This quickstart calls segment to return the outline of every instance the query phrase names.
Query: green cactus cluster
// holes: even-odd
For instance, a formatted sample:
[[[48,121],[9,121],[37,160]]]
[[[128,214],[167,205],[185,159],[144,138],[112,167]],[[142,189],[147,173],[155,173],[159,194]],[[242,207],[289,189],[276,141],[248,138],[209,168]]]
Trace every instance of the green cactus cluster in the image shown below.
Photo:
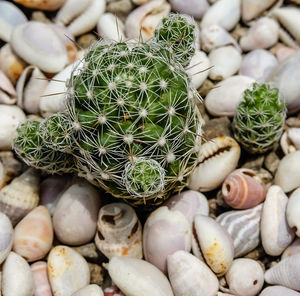
[[[233,127],[234,135],[238,142],[242,145],[244,149],[250,153],[263,153],[273,148],[278,141],[283,131],[286,114],[286,109],[284,101],[280,98],[278,88],[273,88],[267,84],[262,84],[254,83],[251,88],[244,91],[243,98],[239,104],[233,121]]]
[[[81,63],[73,71],[68,83],[68,87],[65,112],[52,115],[42,122],[30,121],[20,126],[14,145],[16,152],[30,165],[52,173],[74,172],[115,196],[129,200],[135,205],[144,204],[156,205],[161,203],[174,191],[181,190],[186,184],[187,177],[196,165],[201,141],[202,120],[196,105],[199,97],[183,67],[188,63],[194,51],[195,26],[182,15],[170,15],[157,30],[154,38],[145,43],[130,41],[114,43],[108,43],[102,40],[97,42],[89,49]]]

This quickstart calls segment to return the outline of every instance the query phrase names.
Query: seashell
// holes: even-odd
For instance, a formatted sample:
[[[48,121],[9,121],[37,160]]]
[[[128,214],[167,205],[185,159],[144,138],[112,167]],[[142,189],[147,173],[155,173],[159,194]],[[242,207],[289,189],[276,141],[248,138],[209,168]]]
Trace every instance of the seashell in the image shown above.
[[[123,203],[112,203],[102,207],[100,210],[97,224],[98,230],[96,234],[95,240],[97,248],[109,259],[115,256],[127,256],[142,259],[143,255],[142,244],[142,229],[140,221],[139,221],[133,208]]]
[[[241,48],[245,51],[262,48],[268,48],[275,44],[278,41],[279,27],[278,23],[274,20],[266,17],[262,17],[257,21],[253,23],[245,36],[240,39],[240,44]]]
[[[26,66],[25,62],[22,60],[13,52],[9,43],[6,43],[0,50],[0,68],[10,80],[13,84],[15,84],[22,73]]]
[[[39,197],[38,193],[39,191],[39,181],[40,177],[38,171],[31,168],[27,170],[21,175],[13,180],[11,183],[0,190],[0,211],[5,214],[9,217],[13,226],[17,223],[28,213],[34,208],[38,205]]]
[[[240,75],[236,75],[228,78],[218,83],[207,95],[205,99],[205,106],[208,112],[215,116],[234,116],[238,105],[242,97],[243,92],[252,85],[255,81],[254,79],[249,77]]]
[[[19,107],[15,106],[0,104],[0,150],[10,150],[12,146],[13,142],[13,140],[17,135],[17,129],[18,125],[26,120],[26,117],[23,111]]]
[[[193,229],[193,236],[197,244],[192,244],[193,252],[198,258],[199,250],[203,256],[206,263],[218,277],[224,275],[229,268],[233,260],[234,253],[234,249],[233,242],[229,234],[225,228],[219,224],[213,219],[209,217],[202,215],[197,215],[194,220]]]
[[[51,217],[49,211],[43,206],[38,206],[26,215],[16,226],[14,232],[14,236],[13,251],[20,255],[24,258],[29,262],[35,261],[43,258],[49,251],[52,245],[53,239],[53,231]]]
[[[3,296],[32,296],[34,292],[34,285],[33,276],[29,264],[19,255],[11,251],[3,265],[2,278],[2,290]]]
[[[88,183],[83,183],[79,184],[74,184],[67,189],[62,195],[54,211],[53,218],[53,227],[58,240],[69,245],[80,245],[89,242],[94,237],[96,230],[97,216],[100,206],[100,197],[97,191]]]
[[[193,86],[197,89],[201,86],[208,76],[210,64],[210,62],[205,52],[201,51],[196,51],[195,55],[192,58],[187,68],[186,69],[186,73],[190,76]]]
[[[297,52],[296,51],[295,49],[290,47],[283,46],[279,48],[275,53],[276,56],[278,61],[281,62],[286,59],[293,55],[293,54]]]
[[[182,213],[191,225],[192,225],[195,215],[199,214],[208,216],[209,212],[209,208],[208,201],[204,194],[192,190],[188,190],[177,194],[168,199],[163,205],[168,207],[170,211],[171,210],[178,211]]]
[[[213,80],[222,80],[227,78],[231,76],[236,73],[239,69],[242,61],[242,57],[239,51],[232,46],[226,46],[224,47],[220,47],[212,50],[209,54],[209,59],[212,66],[209,72],[209,78]]]
[[[267,9],[273,5],[277,0],[263,0],[265,1],[257,0],[242,0],[242,18],[243,22],[247,22],[253,19],[254,19],[261,14]]]
[[[3,71],[0,70],[0,104],[10,104],[8,105],[15,104],[16,102],[16,97],[17,95],[15,90],[12,84],[8,78],[6,76]],[[1,3],[0,1],[0,5],[1,7]]]
[[[5,40],[3,41],[9,42],[11,37],[11,34],[14,28],[22,24],[27,22],[27,18],[23,12],[16,6],[12,3],[7,1],[0,1],[0,29],[1,27],[0,34],[0,39]]]
[[[290,191],[300,186],[300,168],[298,164],[300,160],[300,151],[296,151],[294,152],[289,154],[283,157],[280,162],[274,178],[274,184],[280,186],[285,193]]]
[[[216,24],[214,24],[209,26],[202,28],[200,38],[201,36],[201,42],[203,50],[207,51],[208,52],[214,48],[215,48],[227,45],[232,45],[240,52],[242,51],[241,50],[238,44],[234,38],[222,27]]]
[[[226,203],[231,207],[235,209],[248,209],[253,207],[264,201],[267,193],[265,186],[255,178],[256,176],[256,172],[250,169],[242,168],[234,171],[228,175],[223,183],[222,188],[222,195]]]
[[[125,26],[121,19],[111,13],[104,13],[99,19],[97,25],[97,31],[102,38],[107,40],[120,41],[126,40],[125,33]]]
[[[154,31],[157,26],[163,18],[167,16],[170,12],[171,8],[169,4],[164,0],[153,0],[133,10],[128,16],[125,23],[125,33],[128,38],[142,38],[143,42],[149,39],[154,35]]]
[[[12,225],[9,219],[4,213],[0,212],[0,231],[1,229],[0,238],[0,265],[4,261],[9,254],[11,250],[13,242],[13,230]]]
[[[86,286],[90,284],[90,273],[88,265],[85,259],[78,253],[70,248],[66,246],[55,246],[51,251],[48,257],[48,274],[51,287],[54,296],[69,296],[73,293]]]
[[[273,86],[279,88],[288,109],[289,114],[297,112],[300,108],[300,84],[296,82],[300,81],[300,73],[299,69],[300,65],[300,52],[298,51],[289,58],[285,60],[278,65],[274,69],[270,74],[267,79],[267,81],[272,83]]]
[[[288,201],[288,197],[287,197],[279,186],[274,185],[269,188],[266,199],[264,203],[262,214],[261,223],[261,234],[262,244],[264,249],[267,254],[273,256],[277,256],[281,254],[284,250],[293,240],[295,236],[294,232],[288,225],[286,218],[286,210]]]
[[[39,114],[40,104],[40,97],[43,92],[47,86],[48,82],[44,74],[35,66],[29,66],[25,68],[18,81],[16,88],[18,96],[18,106],[23,109],[27,112],[33,114]]]
[[[220,215],[215,220],[226,229],[230,235],[233,241],[234,247],[234,258],[243,256],[248,253],[254,249],[259,245],[260,239],[260,223],[263,204],[256,205],[257,206],[247,210],[231,211],[226,212]]]
[[[225,293],[219,292],[215,295],[218,296],[234,296],[236,295]]]
[[[191,16],[197,19],[201,19],[202,17],[209,7],[209,3],[205,0],[192,0],[184,1],[184,2],[180,0],[170,0],[171,7],[173,11],[183,14],[186,14]]]
[[[267,77],[278,63],[277,60],[274,55],[269,52],[269,51],[262,49],[255,49],[244,56],[239,72],[239,75],[244,75],[252,78],[261,83],[265,81]]]
[[[300,253],[300,237],[296,237],[296,238],[285,250],[282,254],[281,259],[282,260],[283,260],[295,254]]]
[[[283,296],[281,295],[288,296],[300,296],[300,293],[297,292],[291,289],[281,286],[270,286],[266,288],[258,295],[261,296]]]
[[[286,209],[286,216],[288,224],[291,227],[295,227],[296,229],[296,234],[299,238],[300,236],[300,222],[299,218],[300,212],[300,188],[298,188],[292,193],[288,200],[287,206]]]
[[[42,10],[51,11],[56,10],[62,6],[65,1],[66,0],[15,0],[13,1],[24,6],[28,8]]]
[[[52,293],[50,285],[48,278],[47,269],[47,263],[43,261],[39,261],[34,263],[30,266],[32,273],[35,287],[34,296],[52,296]]]
[[[252,259],[243,258],[239,258],[234,260],[228,271],[225,276],[230,292],[236,295],[253,296],[257,295],[262,288],[264,283],[264,271],[259,263]]]
[[[293,289],[297,291],[300,291],[300,283],[299,279],[300,269],[300,254],[296,254],[292,256],[285,259],[281,261],[277,264],[269,269],[265,272],[265,281],[270,284],[281,285],[291,289]]]
[[[213,139],[210,141],[203,144],[200,151],[198,160],[199,164],[193,171],[190,176],[188,182],[188,188],[194,190],[203,192],[212,190],[217,188],[223,181],[230,172],[234,170],[238,163],[240,155],[240,147],[236,141],[232,137],[222,136]]]
[[[102,290],[99,286],[95,284],[92,284],[80,289],[76,292],[71,295],[72,296],[104,296],[104,294]]]
[[[166,206],[162,206],[151,213],[149,217],[148,217],[144,226],[143,237],[143,248],[145,259],[154,265],[166,274],[167,268],[167,256],[178,250],[184,250],[189,252],[191,249],[191,228],[188,221],[180,211],[173,210],[169,210]]]
[[[19,26],[13,30],[11,37],[11,45],[15,52],[28,63],[38,67],[45,72],[56,73],[62,70],[68,62],[67,54],[64,45],[61,40],[50,26],[46,24],[34,21],[31,21]]]
[[[219,25],[228,31],[232,30],[239,21],[241,14],[240,9],[241,11],[241,0],[219,0],[210,7],[204,15],[202,19],[201,26],[202,28],[206,27],[210,25],[217,24]]]
[[[108,271],[111,278],[114,283],[128,296],[154,295],[157,296],[174,296],[169,282],[163,273],[157,268],[151,264],[143,260],[139,259],[121,256],[122,257],[117,256],[112,258],[109,262],[108,267]]]
[[[186,295],[195,296],[199,295],[214,296],[218,290],[219,286],[218,280],[216,276],[205,263],[200,260],[196,257],[189,253],[184,251],[178,251],[168,256],[167,261],[168,269],[168,273],[172,288],[175,296],[179,296]]]

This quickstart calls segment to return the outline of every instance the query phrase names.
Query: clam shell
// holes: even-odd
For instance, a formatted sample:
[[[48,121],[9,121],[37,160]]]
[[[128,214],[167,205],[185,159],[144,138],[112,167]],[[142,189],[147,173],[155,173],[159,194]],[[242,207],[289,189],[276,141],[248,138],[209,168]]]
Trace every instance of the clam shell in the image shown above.
[[[205,0],[190,0],[186,1],[178,0],[170,0],[170,5],[171,3],[172,10],[182,14],[186,14],[191,16],[197,19],[201,19],[204,13],[206,12],[209,7],[209,3]]]
[[[48,278],[47,269],[47,263],[43,261],[39,261],[34,263],[30,266],[32,273],[35,287],[34,296],[52,296],[52,293],[50,285]]]
[[[200,251],[195,248],[199,248],[204,259],[207,264],[217,276],[221,276],[225,274],[228,270],[233,260],[234,253],[234,249],[233,242],[229,234],[226,229],[213,219],[209,217],[202,215],[197,215],[195,218],[193,228],[193,235],[198,245],[193,245],[193,253],[196,254]]]
[[[288,201],[286,209],[286,214],[288,225],[291,227],[295,227],[296,229],[296,234],[299,238],[300,236],[300,222],[299,218],[300,214],[300,187],[293,192]]]
[[[140,296],[144,295],[163,296],[174,296],[170,285],[167,279],[163,273],[157,268],[151,264],[143,260],[127,257],[113,257],[110,261],[108,265],[108,271],[110,276],[115,284],[128,296]]]
[[[300,293],[297,292],[291,289],[281,286],[270,286],[266,288],[258,295],[261,296],[283,296],[281,295],[288,296],[300,296]]]
[[[143,248],[145,259],[161,270],[166,273],[167,269],[167,256],[178,250],[191,251],[191,227],[188,221],[182,213],[178,211],[169,210],[165,205],[152,212],[146,221],[143,233]]]
[[[232,238],[234,246],[234,257],[240,257],[248,253],[257,247],[260,241],[260,224],[262,209],[263,205],[261,204],[253,208],[247,210],[231,211],[226,212],[218,216],[216,220],[219,224],[226,228],[228,232]]]
[[[83,288],[82,288],[76,292],[71,295],[72,296],[104,296],[102,289],[97,285],[96,284],[92,284],[87,286]]]
[[[0,194],[0,211],[5,214],[9,217],[13,225],[20,221],[25,215],[38,205],[39,197],[39,172],[33,169],[29,169],[23,173],[23,174],[16,178],[8,185],[1,189]]]
[[[4,261],[10,252],[12,247],[13,241],[13,230],[12,225],[9,219],[4,213],[0,212],[0,260],[0,265]]]
[[[258,16],[275,3],[278,0],[263,0],[265,1],[257,0],[242,0],[242,18],[244,22],[247,22],[257,17]]]
[[[97,248],[107,257],[110,259],[114,256],[128,256],[140,259],[143,257],[142,244],[142,229],[140,221],[139,221],[133,208],[123,203],[112,203],[102,207],[99,213],[97,226],[98,230],[96,234],[95,240]]]
[[[282,254],[281,259],[282,260],[287,258],[295,254],[300,253],[300,237],[296,237],[296,239],[286,248]]]
[[[107,40],[120,41],[126,40],[125,33],[125,26],[122,21],[121,19],[111,13],[104,13],[99,19],[97,25],[97,31],[102,38]]]
[[[27,62],[38,67],[45,72],[56,73],[62,70],[68,62],[68,59],[65,47],[61,40],[49,25],[35,21],[31,21],[19,26],[12,31],[11,42],[12,47],[17,54]]]
[[[189,253],[184,251],[178,251],[170,255],[169,255],[167,259],[168,269],[168,273],[172,288],[175,296],[189,295],[190,296],[198,296],[203,295],[210,296],[214,296],[218,290],[219,284],[218,280],[216,276],[205,263],[204,263],[196,257]]]
[[[222,136],[213,139],[210,141],[203,144],[200,151],[198,160],[199,164],[194,170],[191,174],[188,181],[188,187],[193,190],[200,191],[209,191],[217,188],[223,181],[230,172],[234,170],[238,163],[240,155],[240,148],[237,142],[233,138]]]
[[[62,6],[65,1],[66,0],[14,0],[15,3],[21,4],[26,7],[33,9],[45,10],[50,11],[56,10]]]
[[[281,285],[294,290],[300,291],[300,283],[299,279],[300,275],[300,254],[296,254],[292,256],[285,259],[281,261],[277,264],[266,271],[265,276],[265,280],[267,283],[272,284]]]
[[[15,104],[17,95],[15,90],[14,87],[10,81],[6,76],[3,71],[0,70],[0,104]]]
[[[261,234],[262,244],[264,249],[267,254],[273,256],[277,256],[281,254],[284,250],[293,240],[295,236],[294,232],[288,225],[286,218],[286,210],[288,201],[288,197],[287,197],[279,186],[274,185],[269,188],[266,199],[264,203],[262,214],[261,223]]]

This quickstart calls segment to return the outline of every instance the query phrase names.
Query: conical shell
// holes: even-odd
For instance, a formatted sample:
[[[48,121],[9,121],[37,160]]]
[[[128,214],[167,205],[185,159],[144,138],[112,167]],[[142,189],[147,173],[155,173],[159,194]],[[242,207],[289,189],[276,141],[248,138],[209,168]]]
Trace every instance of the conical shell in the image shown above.
[[[4,261],[10,252],[12,247],[13,241],[13,230],[12,225],[9,219],[4,213],[0,212],[0,265]]]
[[[300,293],[297,292],[291,289],[281,286],[270,286],[266,288],[258,295],[261,296],[296,296],[300,296]]]
[[[287,204],[286,213],[287,221],[290,227],[292,227],[296,228],[296,233],[299,238],[300,236],[300,218],[299,220],[300,214],[300,188],[299,188],[293,192],[289,199]]]
[[[32,272],[35,286],[35,289],[34,296],[52,296],[52,293],[50,285],[48,278],[47,269],[47,263],[43,261],[39,261],[34,263],[30,266]]]
[[[110,259],[114,256],[127,256],[139,259],[143,258],[142,243],[142,229],[140,221],[139,221],[133,208],[126,204],[122,203],[112,203],[102,207],[100,210],[97,224],[98,230],[96,234],[95,240],[97,248],[107,257]]]
[[[8,185],[3,188],[0,192],[0,211],[6,214],[10,219],[13,225],[17,223],[28,213],[34,208],[38,205],[39,199],[39,181],[40,179],[38,170],[33,169],[29,169],[20,176],[16,178]]]

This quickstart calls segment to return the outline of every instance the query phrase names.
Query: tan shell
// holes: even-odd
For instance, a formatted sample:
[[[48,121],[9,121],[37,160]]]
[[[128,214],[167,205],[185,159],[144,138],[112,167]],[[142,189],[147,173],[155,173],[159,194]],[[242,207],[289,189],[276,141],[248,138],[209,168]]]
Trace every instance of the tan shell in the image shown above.
[[[56,10],[62,6],[65,1],[66,0],[14,0],[16,3],[24,5],[26,7],[33,9],[44,10],[51,11]]]

